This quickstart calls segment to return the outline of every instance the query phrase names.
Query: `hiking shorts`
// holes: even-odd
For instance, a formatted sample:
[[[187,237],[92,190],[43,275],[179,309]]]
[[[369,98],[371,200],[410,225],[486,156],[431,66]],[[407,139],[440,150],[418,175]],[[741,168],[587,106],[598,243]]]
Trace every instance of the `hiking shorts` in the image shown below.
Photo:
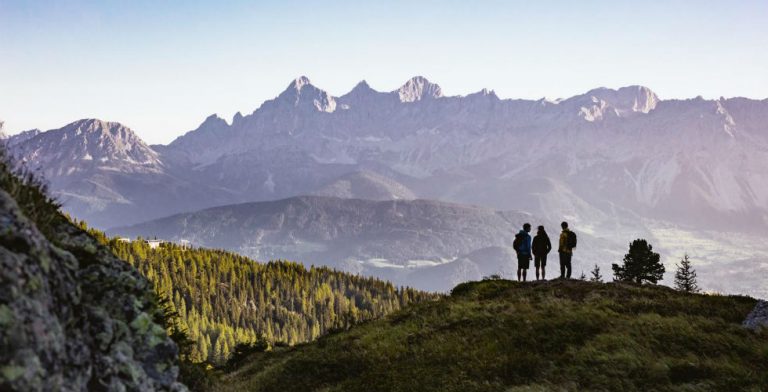
[[[546,267],[547,259],[547,255],[535,255],[534,258],[534,264],[535,268]]]
[[[518,255],[518,269],[529,269],[530,265],[530,257],[532,256],[525,254],[522,254]]]

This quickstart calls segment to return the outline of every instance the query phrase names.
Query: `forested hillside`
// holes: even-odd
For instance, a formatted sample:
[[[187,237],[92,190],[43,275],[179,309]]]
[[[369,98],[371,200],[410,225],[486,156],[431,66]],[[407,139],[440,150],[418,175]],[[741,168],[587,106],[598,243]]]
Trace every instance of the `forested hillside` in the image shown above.
[[[107,243],[116,255],[133,266],[155,284],[156,291],[162,296],[169,299],[190,339],[195,342],[191,357],[193,361],[206,361],[218,364],[225,362],[237,343],[253,343],[260,335],[273,344],[294,344],[310,341],[331,330],[347,328],[355,323],[376,318],[397,310],[407,304],[432,299],[436,295],[405,288],[399,288],[381,280],[339,272],[325,267],[308,269],[299,263],[284,261],[275,261],[264,264],[227,251],[204,249],[185,249],[169,243],[152,250],[145,241],[124,242],[115,239],[109,240],[99,233],[94,233]]]

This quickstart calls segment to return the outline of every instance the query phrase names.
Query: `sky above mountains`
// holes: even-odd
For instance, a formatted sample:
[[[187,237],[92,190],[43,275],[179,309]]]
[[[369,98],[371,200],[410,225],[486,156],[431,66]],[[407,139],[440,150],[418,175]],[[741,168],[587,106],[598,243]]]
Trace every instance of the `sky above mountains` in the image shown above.
[[[347,92],[362,79],[379,91],[393,91],[413,75],[424,75],[441,86],[445,95],[468,94],[486,87],[494,89],[501,98],[558,98],[583,93],[597,86],[617,87],[634,84],[650,86],[662,99],[725,96],[768,97],[768,3],[761,1],[667,1],[663,2],[567,1],[530,2],[516,1],[369,1],[182,2],[0,1],[0,116],[10,134],[30,128],[55,129],[76,119],[93,117],[125,123],[150,143],[165,143],[195,127],[211,112],[228,119],[237,111],[249,113],[284,89],[287,82],[302,74],[310,76],[314,84],[337,96]]]

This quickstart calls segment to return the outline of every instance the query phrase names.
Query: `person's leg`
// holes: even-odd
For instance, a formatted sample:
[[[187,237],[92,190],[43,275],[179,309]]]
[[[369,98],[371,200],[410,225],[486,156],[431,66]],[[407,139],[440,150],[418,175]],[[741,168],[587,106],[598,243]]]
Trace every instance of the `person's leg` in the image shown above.
[[[560,269],[560,277],[562,280],[565,276],[565,262],[566,254],[564,253],[559,253]]]
[[[547,259],[547,255],[545,255],[541,257],[541,278],[542,280],[546,280],[545,275],[545,271]],[[537,271],[537,280],[538,278],[538,269]]]
[[[522,274],[522,281],[525,282],[526,282],[527,278],[527,269],[523,269]]]
[[[539,269],[540,271],[540,265],[541,257],[537,255],[536,254],[534,261],[535,270],[536,276],[536,280],[539,280],[540,274]]]
[[[566,254],[566,264],[567,274],[566,278],[569,279],[571,278],[572,264],[572,254]]]
[[[517,272],[517,278],[519,282],[521,279],[521,268],[518,267]]]

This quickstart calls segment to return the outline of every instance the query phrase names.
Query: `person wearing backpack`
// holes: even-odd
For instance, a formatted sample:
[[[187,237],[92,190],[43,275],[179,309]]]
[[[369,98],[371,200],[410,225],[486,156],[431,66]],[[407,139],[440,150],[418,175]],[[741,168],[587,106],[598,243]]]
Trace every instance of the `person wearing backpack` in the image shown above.
[[[558,251],[560,259],[560,268],[561,272],[560,277],[562,279],[570,279],[571,277],[573,249],[576,247],[577,239],[575,233],[569,230],[567,222],[561,222],[562,231],[559,240],[559,246]]]
[[[536,271],[536,277],[537,281],[541,275],[541,279],[546,280],[545,275],[545,271],[548,252],[549,254],[552,248],[551,242],[543,226],[538,226],[537,233],[532,242],[532,252],[534,256],[534,264]]]
[[[516,235],[513,243],[513,247],[517,253],[518,263],[517,276],[519,281],[526,281],[527,273],[532,257],[531,248],[532,250],[531,241],[531,237],[529,233],[531,229],[531,225],[529,223],[525,223],[522,230]]]

